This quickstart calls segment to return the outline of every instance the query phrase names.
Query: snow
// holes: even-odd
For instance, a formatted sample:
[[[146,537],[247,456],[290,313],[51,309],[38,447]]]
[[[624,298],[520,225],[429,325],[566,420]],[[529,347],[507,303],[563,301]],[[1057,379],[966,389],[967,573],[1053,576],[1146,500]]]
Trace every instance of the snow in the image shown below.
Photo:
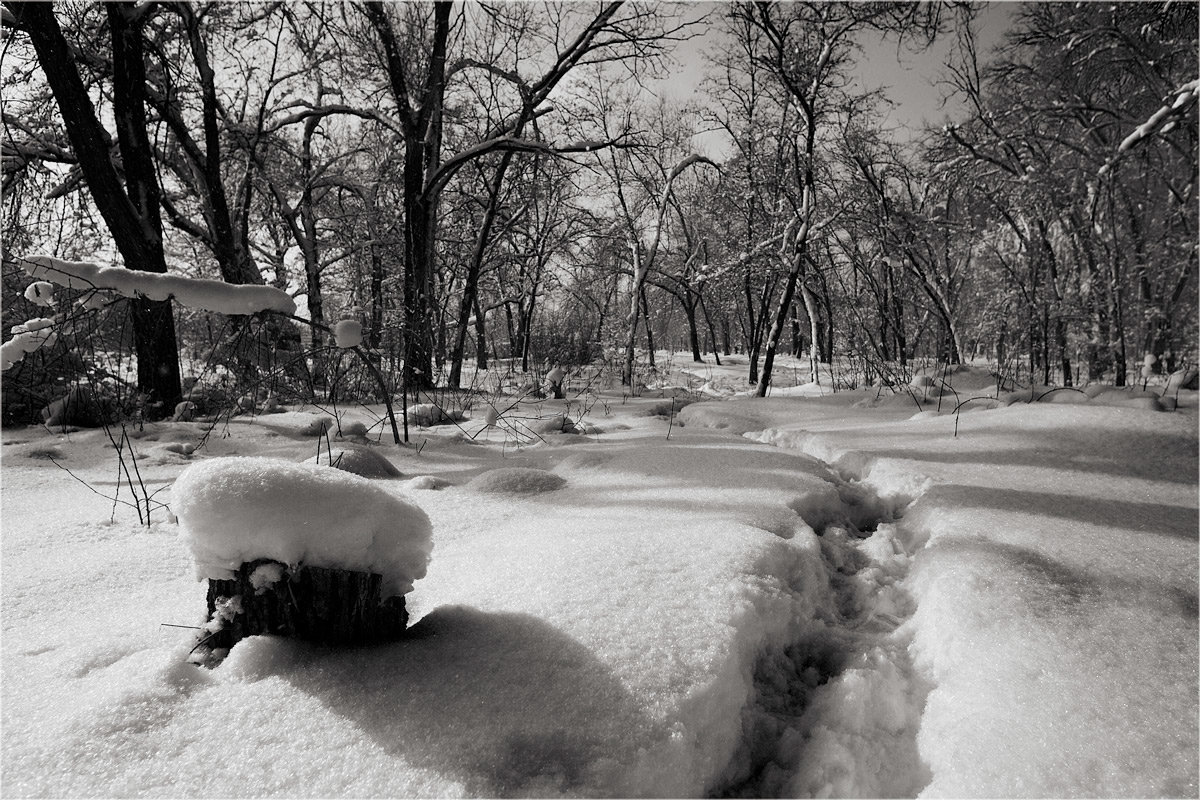
[[[114,454],[98,430],[58,435],[41,428],[5,430],[2,486],[3,768],[5,795],[464,796],[1196,796],[1198,766],[1197,393],[1181,389],[1178,410],[1025,401],[956,415],[929,403],[918,420],[911,397],[892,405],[867,392],[693,402],[670,418],[652,413],[665,396],[628,397],[616,389],[571,412],[589,436],[485,437],[492,407],[530,427],[563,417],[564,403],[491,397],[457,424],[422,431],[411,446],[370,445],[408,479],[376,482],[329,467],[324,444],[314,466],[314,440],[298,435],[316,409],[233,419],[209,437],[199,422],[150,423],[134,442],[147,486],[180,517],[177,526],[159,511],[147,528],[66,474],[45,453],[102,492],[113,493]],[[186,663],[197,632],[163,626],[204,624],[205,590],[189,557],[196,511],[208,527],[223,572],[245,557],[251,533],[299,559],[293,531],[310,547],[368,556],[367,534],[423,513],[436,535],[437,555],[405,598],[412,629],[397,643],[341,650],[266,636],[245,639],[212,671]],[[930,375],[964,393],[994,380],[982,372]],[[198,445],[159,464],[139,457],[157,442]],[[736,388],[736,366],[699,370],[695,381]],[[381,408],[337,408],[340,427],[377,421]]]
[[[11,328],[12,338],[0,345],[0,371],[6,371],[23,359],[25,355],[53,343],[57,335],[53,330],[54,320],[46,318],[34,318]]]
[[[75,289],[107,289],[129,298],[142,296],[159,301],[173,298],[181,304],[192,308],[232,315],[248,315],[268,311],[295,314],[297,305],[287,293],[274,287],[259,285],[231,285],[222,281],[140,271],[117,267],[104,267],[88,262],[73,262],[42,255],[19,259],[18,263],[32,277]]]
[[[46,307],[55,305],[54,291],[54,285],[46,281],[36,281],[28,286],[23,293],[26,300],[36,305]]]
[[[425,576],[432,547],[430,521],[417,506],[352,473],[316,464],[295,464],[274,459],[241,457],[209,460],[188,467],[174,484],[172,505],[195,563],[197,578],[230,578],[242,563],[265,557],[294,566],[316,566],[382,574],[384,597],[412,592],[413,582]]]
[[[378,479],[402,477],[400,470],[378,451],[368,447],[341,445],[322,452],[310,459],[309,463],[326,465],[367,478]],[[343,430],[345,434],[350,426],[346,426]],[[352,429],[357,432],[358,427]]]
[[[482,474],[470,482],[469,486],[476,491],[488,493],[507,494],[536,494],[558,490],[567,482],[563,477],[544,470],[516,467],[510,467],[491,470]]]
[[[363,336],[362,327],[359,322],[352,320],[341,320],[335,324],[333,331],[336,346],[345,349],[356,347],[362,343]]]
[[[430,403],[411,404],[407,409],[409,424],[421,427],[430,427],[436,425],[460,421],[465,418],[461,411],[446,409],[436,404]]]

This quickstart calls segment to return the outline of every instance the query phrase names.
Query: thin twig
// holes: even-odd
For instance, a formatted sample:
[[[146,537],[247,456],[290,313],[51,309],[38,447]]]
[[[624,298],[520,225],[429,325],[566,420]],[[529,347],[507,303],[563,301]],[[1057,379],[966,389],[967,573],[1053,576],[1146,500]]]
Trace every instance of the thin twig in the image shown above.
[[[97,490],[86,481],[76,475],[68,468],[61,464],[52,456],[48,458],[56,466],[66,472],[70,476],[90,490],[93,493],[107,500],[111,500],[115,505],[119,503],[128,507],[135,508],[131,503],[104,494]]]

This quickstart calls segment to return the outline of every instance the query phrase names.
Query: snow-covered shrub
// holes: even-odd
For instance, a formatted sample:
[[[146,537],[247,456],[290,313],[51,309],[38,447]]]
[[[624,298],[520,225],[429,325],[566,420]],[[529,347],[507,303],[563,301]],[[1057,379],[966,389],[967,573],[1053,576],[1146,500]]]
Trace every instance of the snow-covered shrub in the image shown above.
[[[427,516],[416,505],[362,477],[328,467],[262,458],[218,458],[195,464],[184,471],[173,485],[171,507],[179,520],[185,542],[195,562],[197,578],[229,579],[242,563],[266,558],[292,566],[312,566],[376,573],[383,576],[384,597],[411,592],[414,581],[425,576],[432,548],[431,527]]]
[[[367,478],[375,479],[396,478],[402,477],[402,473],[384,456],[376,450],[368,447],[341,446],[322,453],[306,462],[343,470]]]
[[[555,399],[565,399],[564,381],[566,377],[566,373],[561,366],[555,366],[546,373],[543,388],[544,393]]]
[[[22,360],[27,353],[32,353],[47,345],[53,344],[57,337],[52,319],[37,317],[11,328],[12,338],[0,345],[0,369],[6,371]]]
[[[467,484],[470,488],[480,492],[495,494],[536,494],[553,491],[562,488],[567,483],[563,477],[544,470],[517,467],[495,469],[482,473]]]
[[[460,421],[466,418],[462,411],[446,409],[435,403],[422,403],[409,406],[407,412],[409,424],[421,427],[426,427]]]
[[[344,423],[340,426],[340,435],[343,437],[366,437],[369,431],[368,426],[363,422],[357,420]]]
[[[559,434],[575,434],[579,432],[573,421],[564,414],[557,414],[549,417],[531,421],[526,426],[531,432],[538,435]]]
[[[176,405],[172,420],[177,422],[184,421],[189,421],[193,420],[196,414],[196,403],[189,401],[182,401]]]
[[[6,333],[3,348],[4,373],[0,384],[2,419],[4,425],[41,423],[41,409],[66,394],[72,384],[91,383],[120,374],[121,359],[111,357],[119,350],[122,337],[121,320],[108,310],[82,312],[76,302],[94,294],[67,290],[57,291],[55,304],[49,306],[42,301],[49,299],[43,286],[31,292],[29,278],[22,272],[6,272],[3,281],[3,303]],[[134,405],[135,393],[131,387],[113,386],[113,393],[118,394],[122,407]]]
[[[685,407],[696,401],[694,398],[677,397],[669,400],[660,401],[649,406],[637,413],[638,416],[651,416],[669,419]]]
[[[303,437],[309,437],[322,436],[334,428],[334,422],[333,418],[327,415],[320,415],[304,425],[297,430],[297,434]]]
[[[113,422],[118,418],[119,412],[115,398],[106,395],[87,384],[76,384],[63,396],[50,403],[41,410],[44,424],[50,429],[74,427],[96,427]]]

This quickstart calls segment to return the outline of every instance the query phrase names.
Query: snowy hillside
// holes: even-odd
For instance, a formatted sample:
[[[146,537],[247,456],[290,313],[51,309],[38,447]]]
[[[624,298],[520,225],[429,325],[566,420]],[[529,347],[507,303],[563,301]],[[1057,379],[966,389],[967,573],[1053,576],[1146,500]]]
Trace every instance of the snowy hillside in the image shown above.
[[[370,448],[401,471],[372,483],[420,508],[432,524],[433,558],[406,598],[411,628],[394,644],[338,650],[265,636],[243,640],[215,670],[188,663],[196,631],[204,623],[205,593],[179,525],[158,510],[150,527],[100,495],[131,497],[103,431],[5,430],[3,441],[3,791],[6,796],[1081,796],[1197,796],[1197,402],[1185,391],[1174,413],[1094,403],[1024,403],[954,415],[853,391],[827,395],[814,388],[764,400],[738,398],[685,405],[656,390],[639,399],[604,393],[588,402],[527,401],[499,415],[477,407],[462,421],[415,431],[412,447],[347,440],[334,448]],[[187,466],[237,454],[299,462],[328,455],[311,407],[219,424],[196,451],[206,425],[163,422],[130,432],[143,479],[159,501],[174,503],[172,483]],[[375,420],[366,409],[349,409],[339,423]],[[336,536],[337,508],[316,519]]]

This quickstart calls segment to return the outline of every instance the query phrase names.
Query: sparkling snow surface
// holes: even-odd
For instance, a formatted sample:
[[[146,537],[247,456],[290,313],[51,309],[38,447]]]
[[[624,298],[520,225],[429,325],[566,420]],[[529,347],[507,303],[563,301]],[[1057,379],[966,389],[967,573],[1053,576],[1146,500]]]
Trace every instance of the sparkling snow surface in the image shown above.
[[[199,423],[162,423],[133,434],[146,487],[180,514],[182,527],[158,511],[150,528],[86,488],[54,462],[108,494],[117,491],[115,454],[99,430],[56,436],[36,427],[3,432],[3,789],[5,796],[666,796],[732,795],[1116,796],[1197,794],[1197,473],[1195,392],[1174,413],[1087,405],[1023,404],[962,414],[913,417],[914,405],[869,404],[863,393],[693,403],[672,421],[645,413],[662,399],[606,395],[591,404],[583,434],[547,433],[528,446],[507,428],[505,415],[531,422],[579,410],[551,400],[507,410],[491,428],[484,408],[459,425],[420,431],[412,446],[370,445],[403,472],[406,481],[369,480],[327,467],[294,464],[317,451],[305,413],[234,419],[191,455],[155,449],[204,434]],[[206,604],[187,547],[188,503],[222,474],[218,456],[275,458],[315,480],[312,495],[244,490],[246,509],[269,497],[280,518],[304,516],[336,537],[395,501],[416,504],[433,524],[433,561],[407,597],[411,634],[396,644],[340,650],[266,637],[244,639],[214,671],[185,663],[196,632],[161,625],[201,625]],[[340,425],[376,417],[352,409]],[[205,519],[220,532],[217,507]]]

